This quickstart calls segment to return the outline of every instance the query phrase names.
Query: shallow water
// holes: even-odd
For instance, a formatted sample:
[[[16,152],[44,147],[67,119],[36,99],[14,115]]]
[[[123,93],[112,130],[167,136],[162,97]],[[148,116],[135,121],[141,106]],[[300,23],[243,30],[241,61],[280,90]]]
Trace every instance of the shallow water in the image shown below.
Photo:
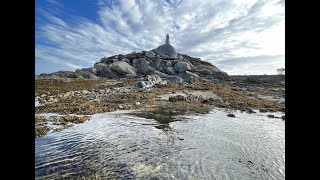
[[[134,111],[120,111],[109,113],[93,115],[91,120],[62,131],[51,133],[35,140],[35,169],[36,179],[51,178],[73,178],[78,179],[82,177],[89,179],[107,179],[111,178],[122,179],[285,179],[285,137],[285,122],[277,118],[268,118],[265,113],[248,114],[234,111],[236,118],[228,118],[226,112],[217,109],[205,114],[183,116],[182,120],[165,123],[156,120],[137,117]],[[271,113],[281,117],[281,113]]]

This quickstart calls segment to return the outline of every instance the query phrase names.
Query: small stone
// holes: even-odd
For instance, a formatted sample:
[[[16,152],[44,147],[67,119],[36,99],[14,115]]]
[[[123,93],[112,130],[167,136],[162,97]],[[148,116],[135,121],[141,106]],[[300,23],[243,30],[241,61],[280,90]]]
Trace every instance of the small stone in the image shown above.
[[[226,116],[231,117],[235,117],[235,115],[230,113]]]
[[[246,110],[249,112],[247,113],[257,113],[251,109]]]
[[[91,91],[84,90],[83,89],[82,94],[89,94],[90,92]]]
[[[42,94],[40,97],[42,98],[48,96],[46,94]]]
[[[266,116],[270,118],[275,118],[275,116],[271,114],[270,114]]]
[[[141,104],[140,102],[135,102],[135,103],[137,106]]]
[[[268,111],[265,109],[259,109],[259,112],[263,113]]]
[[[184,140],[184,138],[176,137],[180,140]]]
[[[118,107],[119,109],[123,109],[123,106],[119,105]]]

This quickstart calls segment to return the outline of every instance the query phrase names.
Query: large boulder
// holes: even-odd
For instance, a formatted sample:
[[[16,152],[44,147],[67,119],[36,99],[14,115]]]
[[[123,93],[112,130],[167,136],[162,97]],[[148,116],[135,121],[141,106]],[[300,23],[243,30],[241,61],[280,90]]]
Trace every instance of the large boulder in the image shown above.
[[[182,73],[188,71],[192,71],[194,67],[192,67],[192,65],[190,63],[182,61],[177,61],[179,62],[175,63],[174,67],[177,73]]]
[[[110,69],[109,66],[103,63],[98,63],[93,66],[95,67],[97,71],[97,75],[100,77],[104,77],[112,79],[115,78],[117,78],[121,75],[117,73]]]
[[[123,61],[117,61],[110,64],[111,69],[116,72],[124,76],[128,76],[132,77],[136,76],[137,69],[128,64],[127,62]]]
[[[149,66],[150,62],[148,61],[144,58],[141,58],[137,59],[133,59],[132,63],[135,68],[137,68],[137,73],[143,75],[147,75],[154,74],[152,73],[156,70],[154,68]]]

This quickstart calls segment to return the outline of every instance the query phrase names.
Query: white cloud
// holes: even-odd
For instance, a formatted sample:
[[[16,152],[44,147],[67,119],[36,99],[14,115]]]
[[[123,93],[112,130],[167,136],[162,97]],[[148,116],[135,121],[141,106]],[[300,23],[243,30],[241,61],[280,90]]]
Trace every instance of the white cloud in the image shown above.
[[[214,1],[172,0],[163,1],[137,0],[104,1],[100,0],[97,4],[98,22],[92,21],[85,17],[61,18],[50,12],[44,12],[43,16],[47,19],[46,23],[37,24],[39,30],[36,34],[36,39],[44,41],[44,44],[36,44],[36,61],[44,61],[66,65],[64,70],[73,70],[80,67],[90,67],[102,57],[117,54],[124,54],[134,51],[150,50],[164,43],[166,34],[169,33],[171,42],[178,52],[198,57],[208,61],[230,74],[249,74],[263,72],[267,74],[275,73],[276,66],[284,66],[284,10],[283,1],[256,1],[252,0],[240,1],[218,0]],[[249,58],[251,62],[242,61],[239,65],[236,60]],[[234,59],[233,63],[228,63],[229,59]],[[40,64],[36,69],[41,72]],[[259,57],[263,57],[263,66]],[[53,67],[52,71],[60,70]],[[257,58],[256,63],[251,59]]]

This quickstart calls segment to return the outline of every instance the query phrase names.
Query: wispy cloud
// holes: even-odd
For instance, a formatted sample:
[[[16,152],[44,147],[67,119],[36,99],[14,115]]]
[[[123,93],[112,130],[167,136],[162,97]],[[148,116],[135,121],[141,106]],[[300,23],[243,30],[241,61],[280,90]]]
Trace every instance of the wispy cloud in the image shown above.
[[[228,1],[218,0],[214,1],[170,0],[156,1],[146,0],[112,0],[106,1],[98,0],[97,5],[97,11],[98,19],[94,21],[86,17],[72,16],[60,17],[49,10],[43,10],[40,15],[47,20],[37,25],[36,39],[43,43],[36,44],[36,62],[45,61],[53,65],[51,69],[44,69],[40,63],[36,63],[36,73],[61,70],[55,64],[65,65],[64,70],[74,70],[75,68],[91,66],[102,57],[117,54],[125,54],[133,51],[150,50],[164,43],[165,35],[169,33],[172,44],[178,52],[198,57],[211,62],[229,74],[276,73],[275,69],[284,66],[284,1],[273,0],[263,1],[246,0]],[[63,4],[57,4],[57,8],[63,9]],[[52,4],[58,1],[48,0]]]

